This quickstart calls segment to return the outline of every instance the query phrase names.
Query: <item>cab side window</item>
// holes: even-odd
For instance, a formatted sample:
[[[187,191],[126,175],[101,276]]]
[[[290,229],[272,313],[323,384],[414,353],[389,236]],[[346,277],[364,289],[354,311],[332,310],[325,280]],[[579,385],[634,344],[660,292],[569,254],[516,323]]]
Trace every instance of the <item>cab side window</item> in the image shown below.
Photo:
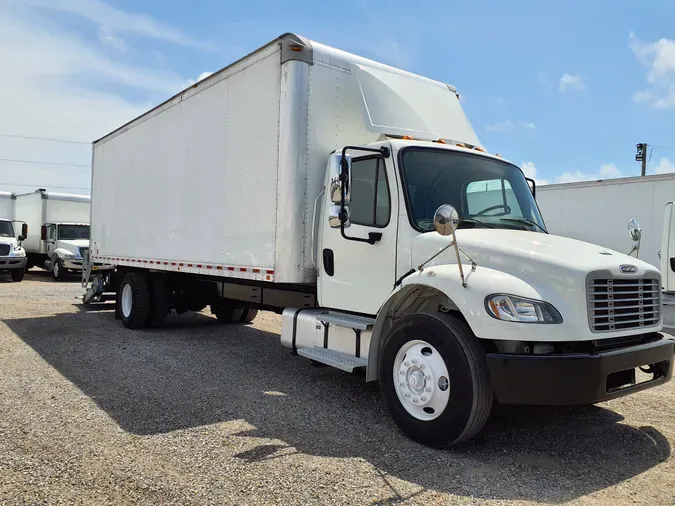
[[[56,225],[49,225],[48,230],[48,239],[55,240],[56,240]]]
[[[382,159],[374,157],[354,160],[352,164],[352,181],[350,206],[351,220],[352,224],[381,228],[386,227],[389,222],[391,209],[389,188],[384,165]]]

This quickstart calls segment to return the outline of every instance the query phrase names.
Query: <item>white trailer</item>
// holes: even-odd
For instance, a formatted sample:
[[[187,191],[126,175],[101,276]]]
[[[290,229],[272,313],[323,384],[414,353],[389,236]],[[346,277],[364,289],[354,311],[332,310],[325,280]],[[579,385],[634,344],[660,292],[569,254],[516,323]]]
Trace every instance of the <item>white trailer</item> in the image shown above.
[[[660,266],[661,235],[663,224],[664,209],[667,203],[675,199],[675,174],[662,174],[639,177],[632,177],[549,185],[537,187],[536,195],[539,208],[545,219],[547,229],[552,233],[598,244],[618,252],[629,252],[633,245],[628,230],[629,219],[635,218],[640,224],[642,232],[638,257],[656,267]]]
[[[71,272],[82,272],[82,254],[89,246],[90,197],[86,195],[79,195],[49,192],[41,189],[34,192],[16,196],[16,212],[17,218],[27,223],[29,232],[23,244],[27,254],[27,269],[37,266],[52,272],[55,279],[61,281]]]
[[[16,222],[15,218],[16,196],[14,193],[4,192],[0,192],[0,273],[5,272],[9,272],[13,281],[19,282],[23,279],[25,272],[26,258],[25,251],[22,247],[21,243],[23,236],[17,236]],[[22,234],[26,233],[25,224],[22,228]]]
[[[298,355],[350,372],[365,369],[366,381],[378,381],[389,412],[406,435],[430,446],[448,446],[474,437],[487,421],[493,402],[537,404],[591,404],[662,384],[672,377],[673,343],[661,336],[660,273],[647,263],[619,254],[606,255],[602,247],[547,234],[526,179],[519,167],[484,150],[462,109],[455,87],[374,62],[288,33],[93,143],[91,248],[84,278],[86,303],[111,290],[116,293],[116,315],[130,330],[161,325],[169,311],[203,310],[208,305],[221,323],[250,322],[260,308],[282,313],[281,343]],[[645,383],[635,381],[638,366],[651,373]],[[633,303],[639,292],[643,305]]]

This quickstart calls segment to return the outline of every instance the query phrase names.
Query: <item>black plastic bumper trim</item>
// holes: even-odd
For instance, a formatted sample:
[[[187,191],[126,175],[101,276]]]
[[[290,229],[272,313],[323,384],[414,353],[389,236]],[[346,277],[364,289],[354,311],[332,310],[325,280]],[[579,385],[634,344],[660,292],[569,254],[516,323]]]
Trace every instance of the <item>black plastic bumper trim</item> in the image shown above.
[[[549,405],[582,405],[605,401],[650,388],[668,382],[673,376],[674,343],[671,339],[662,338],[656,341],[598,353],[553,355],[523,355],[491,353],[487,354],[487,361],[495,396],[501,404]],[[614,373],[633,371],[636,367],[647,366],[658,363],[657,373],[652,380],[615,389],[607,389],[608,377]]]

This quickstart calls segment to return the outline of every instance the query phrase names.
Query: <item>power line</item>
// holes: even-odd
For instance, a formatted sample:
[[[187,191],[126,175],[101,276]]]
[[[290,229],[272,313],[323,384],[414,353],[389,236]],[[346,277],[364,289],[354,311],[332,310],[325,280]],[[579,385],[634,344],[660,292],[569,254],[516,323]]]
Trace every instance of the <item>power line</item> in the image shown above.
[[[0,136],[7,137],[24,139],[45,141],[61,143],[77,144],[82,145],[86,145],[90,146],[92,144],[89,142],[77,141],[71,140],[52,138],[31,136],[27,136],[14,134],[0,133]]]
[[[30,187],[34,188],[38,188],[45,187],[45,185],[19,184],[15,183],[7,182],[0,182],[0,185],[9,186]],[[75,189],[90,190],[90,188],[88,187],[61,186],[52,185],[46,185],[48,187],[64,189]]]
[[[8,162],[25,163],[35,164],[50,165],[60,166],[75,167],[81,167],[90,168],[90,165],[78,164],[63,163],[51,162],[35,161],[16,159],[0,158],[0,161]]]

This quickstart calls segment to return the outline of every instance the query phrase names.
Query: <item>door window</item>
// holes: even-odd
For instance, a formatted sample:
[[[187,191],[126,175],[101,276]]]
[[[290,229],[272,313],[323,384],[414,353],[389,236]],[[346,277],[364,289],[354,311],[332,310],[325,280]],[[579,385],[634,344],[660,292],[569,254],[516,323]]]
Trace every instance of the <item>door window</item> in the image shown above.
[[[350,206],[351,220],[352,224],[383,228],[388,225],[390,217],[390,199],[389,188],[384,165],[381,158],[364,158],[352,161],[352,181]]]
[[[52,240],[56,240],[56,225],[49,225],[48,232],[48,239]]]

